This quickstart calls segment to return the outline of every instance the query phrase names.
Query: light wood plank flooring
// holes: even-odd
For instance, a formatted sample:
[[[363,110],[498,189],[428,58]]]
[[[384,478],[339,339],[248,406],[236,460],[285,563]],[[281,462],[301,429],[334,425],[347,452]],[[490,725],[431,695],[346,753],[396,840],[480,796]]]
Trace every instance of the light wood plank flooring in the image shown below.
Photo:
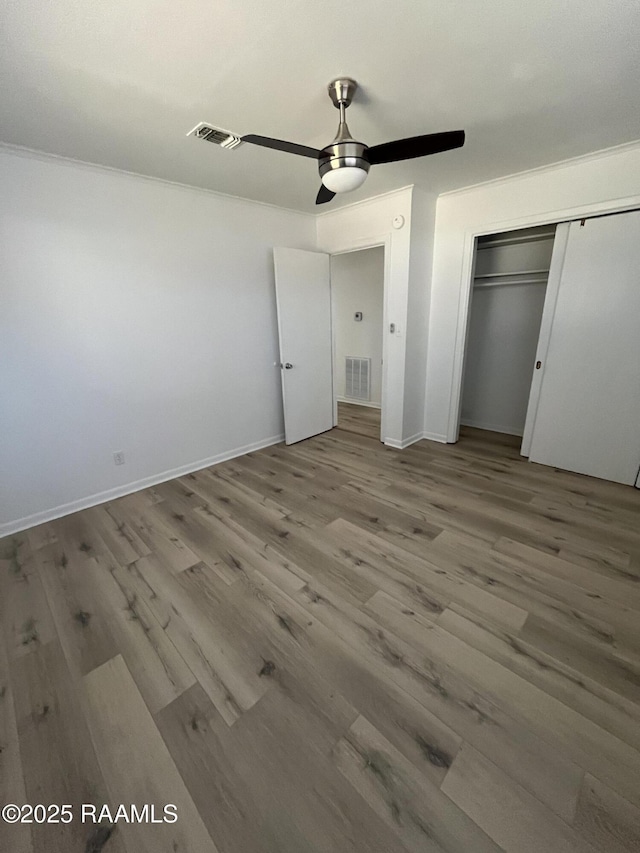
[[[380,440],[381,432],[381,410],[350,403],[338,402],[338,427],[343,430],[377,439]]]
[[[400,453],[342,428],[293,446],[274,446],[0,541],[0,800],[4,803],[87,803],[177,805],[177,824],[117,824],[113,831],[82,825],[0,825],[0,850],[21,853],[382,853],[417,851],[544,853],[638,851],[640,842],[640,492],[621,486],[528,464],[507,437],[465,429],[457,446],[421,442]]]

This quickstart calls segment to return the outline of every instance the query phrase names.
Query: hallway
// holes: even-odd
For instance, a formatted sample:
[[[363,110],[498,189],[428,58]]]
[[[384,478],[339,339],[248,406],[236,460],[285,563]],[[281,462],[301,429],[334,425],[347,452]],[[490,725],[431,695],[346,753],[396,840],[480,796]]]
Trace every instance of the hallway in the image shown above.
[[[356,404],[338,402],[338,422],[337,427],[342,430],[365,436],[372,438],[380,439],[381,423],[381,410],[376,408],[368,407]]]

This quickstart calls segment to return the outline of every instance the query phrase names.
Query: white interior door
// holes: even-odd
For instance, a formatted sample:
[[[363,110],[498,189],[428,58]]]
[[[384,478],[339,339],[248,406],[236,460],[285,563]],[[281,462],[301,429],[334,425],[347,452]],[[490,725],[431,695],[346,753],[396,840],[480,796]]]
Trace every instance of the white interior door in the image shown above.
[[[640,211],[570,223],[563,266],[533,432],[530,455],[532,461],[631,485],[635,482],[640,461]]]
[[[285,248],[274,248],[276,292],[286,444],[291,444],[328,430],[334,427],[330,274],[330,258],[328,254]]]
[[[543,375],[543,368],[546,363],[547,354],[549,346],[553,319],[555,312],[569,232],[570,222],[566,222],[557,224],[554,241],[541,322],[533,370],[522,442],[520,453],[525,457],[529,456],[539,401]]]

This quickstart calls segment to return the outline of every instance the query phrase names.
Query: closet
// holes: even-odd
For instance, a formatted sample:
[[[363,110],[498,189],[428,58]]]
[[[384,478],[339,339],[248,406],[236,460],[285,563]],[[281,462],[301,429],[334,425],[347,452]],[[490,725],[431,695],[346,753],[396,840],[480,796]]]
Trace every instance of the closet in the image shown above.
[[[486,236],[477,238],[473,285],[465,361],[461,424],[519,436],[523,436],[555,234],[555,224]]]
[[[461,424],[522,436],[521,453],[533,462],[629,485],[640,485],[640,211],[629,211],[477,238],[464,370]]]

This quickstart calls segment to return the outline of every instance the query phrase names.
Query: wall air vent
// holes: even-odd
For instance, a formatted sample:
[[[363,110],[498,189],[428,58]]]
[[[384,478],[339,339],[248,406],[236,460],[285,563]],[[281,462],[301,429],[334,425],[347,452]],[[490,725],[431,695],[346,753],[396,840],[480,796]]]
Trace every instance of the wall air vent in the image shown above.
[[[229,131],[214,127],[209,123],[201,122],[186,134],[187,135],[210,142],[227,149],[232,149],[242,145],[242,139]]]
[[[360,358],[347,356],[345,363],[345,397],[351,399],[366,401],[370,401],[370,358]]]

